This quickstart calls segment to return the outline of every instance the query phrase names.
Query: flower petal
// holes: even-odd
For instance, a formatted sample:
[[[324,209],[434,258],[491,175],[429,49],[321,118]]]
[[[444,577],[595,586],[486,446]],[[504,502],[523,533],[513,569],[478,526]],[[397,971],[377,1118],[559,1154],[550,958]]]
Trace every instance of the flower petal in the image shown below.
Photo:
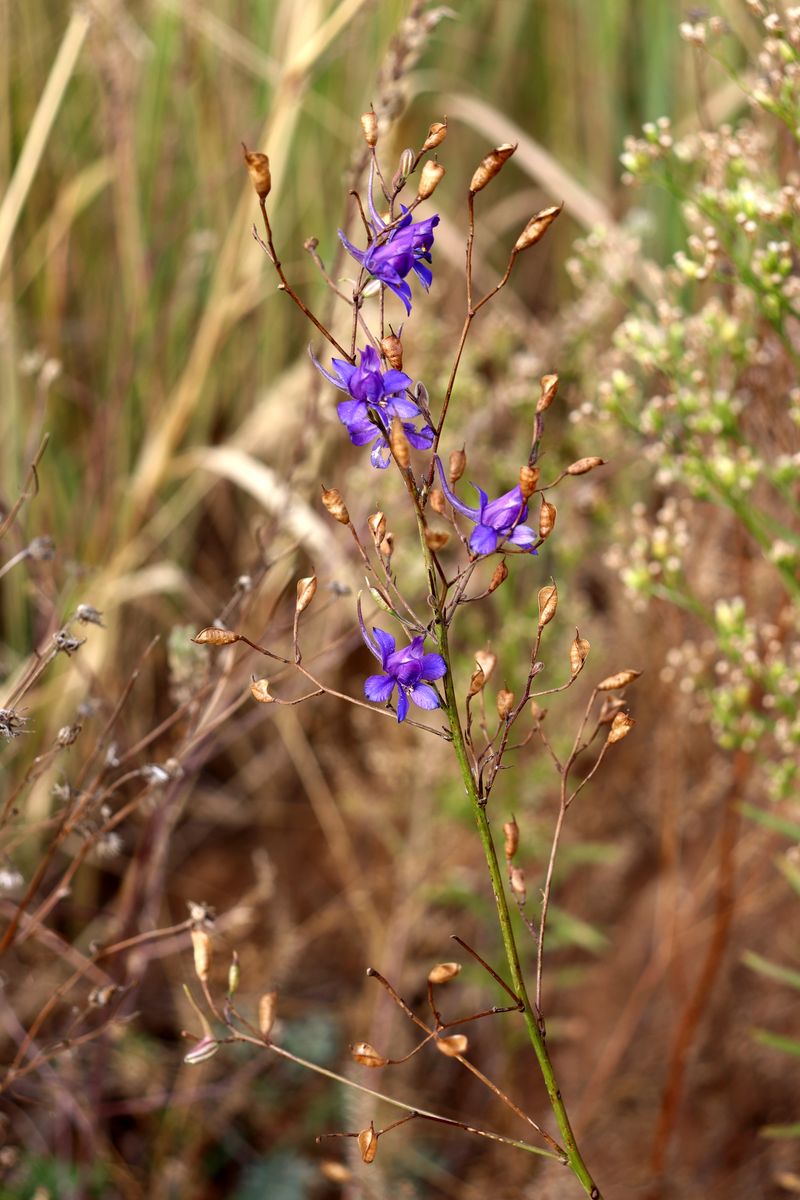
[[[347,238],[342,230],[338,230],[338,235],[346,250],[362,265],[364,265],[364,260],[366,256],[365,252],[359,251]]]
[[[496,549],[498,542],[498,535],[496,531],[488,526],[480,524],[476,526],[471,535],[469,544],[471,552],[477,555],[484,555],[492,553]]]
[[[326,379],[336,387],[341,390],[348,390],[341,379],[335,376],[323,367],[314,354],[309,345],[308,352],[310,357],[315,366]]]
[[[398,691],[397,716],[398,723],[404,721],[407,715],[409,707],[409,703],[405,691],[400,687]]]
[[[371,464],[374,468],[381,470],[385,469],[389,466],[390,460],[390,455],[387,442],[384,437],[380,437],[376,441],[370,454]]]
[[[524,549],[532,549],[533,554],[538,552],[532,548],[534,544],[538,539],[536,532],[528,526],[524,525],[518,525],[508,537],[506,540]]]
[[[451,505],[458,511],[473,521],[479,520],[479,510],[471,508],[462,502],[449,488],[441,460],[437,454],[435,461],[438,467],[443,491]]]
[[[367,677],[364,683],[364,694],[367,699],[377,703],[385,703],[391,698],[395,685],[395,681],[392,677],[387,675],[378,674]]]
[[[431,710],[438,708],[440,704],[438,696],[434,689],[423,683],[419,683],[413,689],[411,693],[411,698],[414,703],[422,709]]]
[[[388,657],[395,651],[396,644],[394,637],[378,627],[373,627],[373,634],[376,642],[380,650],[380,657],[385,668]]]
[[[444,658],[440,655],[436,653],[430,653],[423,656],[422,661],[422,678],[429,681],[441,678],[447,673],[447,667]]]
[[[363,617],[361,605],[361,593],[359,593],[357,599],[357,616],[362,638],[364,642],[372,654],[380,661],[382,661],[382,657],[380,649],[376,642],[370,636],[367,630]]]

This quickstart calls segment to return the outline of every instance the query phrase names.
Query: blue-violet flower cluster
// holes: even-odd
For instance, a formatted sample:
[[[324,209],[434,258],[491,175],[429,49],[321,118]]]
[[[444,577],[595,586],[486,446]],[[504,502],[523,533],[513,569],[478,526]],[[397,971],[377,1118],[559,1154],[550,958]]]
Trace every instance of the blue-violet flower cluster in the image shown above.
[[[450,504],[459,512],[476,524],[470,537],[469,546],[472,553],[479,556],[492,553],[505,541],[525,551],[536,554],[537,535],[533,529],[522,523],[528,515],[528,506],[518,485],[491,502],[487,495],[478,485],[472,484],[479,496],[479,507],[470,507],[457,498],[449,487],[441,461],[436,457],[443,490]]]
[[[386,285],[405,305],[407,313],[411,313],[411,290],[406,278],[412,270],[427,292],[432,280],[432,273],[429,267],[434,236],[433,230],[440,220],[439,214],[418,222],[412,222],[411,213],[404,209],[404,217],[384,236],[387,225],[378,214],[369,196],[375,238],[365,251],[358,250],[340,229],[339,236],[346,249],[366,271]]]
[[[359,609],[359,619],[363,638],[370,651],[381,663],[383,673],[369,676],[364,683],[364,693],[366,698],[377,703],[385,703],[390,700],[396,686],[398,690],[397,711],[397,721],[405,721],[409,708],[409,699],[422,709],[431,710],[439,707],[439,696],[429,683],[443,677],[447,671],[445,660],[438,653],[424,653],[424,635],[417,636],[406,646],[397,651],[394,637],[378,627],[373,627],[374,638],[367,632]]]

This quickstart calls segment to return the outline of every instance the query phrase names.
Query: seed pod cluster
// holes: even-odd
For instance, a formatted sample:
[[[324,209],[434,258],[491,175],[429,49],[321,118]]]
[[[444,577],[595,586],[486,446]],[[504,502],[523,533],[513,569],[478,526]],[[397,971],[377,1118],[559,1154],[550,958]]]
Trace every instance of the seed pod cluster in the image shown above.
[[[402,469],[407,470],[410,465],[410,445],[400,418],[393,417],[389,435],[389,442],[392,454],[398,464]]]
[[[361,116],[360,121],[365,141],[370,148],[374,148],[378,140],[378,119],[373,109],[370,109]]]
[[[498,716],[502,722],[507,720],[513,711],[514,707],[514,693],[504,687],[498,693],[496,699],[496,705]]]
[[[275,702],[275,698],[270,694],[268,679],[258,679],[252,681],[250,689],[251,694],[256,701],[267,704]]]
[[[607,738],[608,744],[613,744],[625,738],[633,727],[635,721],[629,714],[622,712],[618,712],[614,718],[611,724]]]
[[[576,636],[570,647],[569,654],[571,674],[573,678],[581,671],[588,655],[590,648],[589,640],[581,638],[578,630],[576,628]]]
[[[519,827],[513,815],[510,821],[504,823],[503,828],[505,841],[504,846],[505,857],[509,861],[513,859],[517,852],[519,844]]]
[[[258,1009],[258,1024],[259,1030],[263,1038],[268,1038],[276,1020],[278,994],[273,990],[262,995],[259,1000]]]
[[[488,586],[487,591],[490,594],[503,584],[508,577],[509,572],[504,559],[502,559],[495,568]]]
[[[390,333],[383,338],[380,343],[383,354],[391,367],[396,370],[402,370],[403,362],[403,348],[401,340],[396,334]]]
[[[434,1042],[438,1050],[444,1055],[448,1057],[455,1057],[465,1055],[469,1044],[468,1039],[464,1034],[435,1038]]]
[[[589,456],[578,460],[566,468],[566,474],[570,476],[576,476],[584,474],[600,466],[605,465],[606,461],[600,457],[596,456]]]
[[[451,489],[460,480],[463,475],[466,468],[467,460],[464,448],[452,451],[449,456],[448,465],[449,482]]]

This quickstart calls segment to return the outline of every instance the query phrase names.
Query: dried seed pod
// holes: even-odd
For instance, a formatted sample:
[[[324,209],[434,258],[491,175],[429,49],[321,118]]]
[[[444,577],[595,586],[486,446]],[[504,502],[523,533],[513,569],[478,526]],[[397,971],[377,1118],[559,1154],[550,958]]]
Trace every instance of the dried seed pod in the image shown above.
[[[370,148],[374,148],[378,140],[378,119],[376,114],[372,108],[360,116],[360,121],[365,141]]]
[[[274,1025],[277,1012],[278,993],[275,991],[270,991],[262,995],[259,1000],[258,1009],[258,1026],[262,1037],[267,1039]]]
[[[386,562],[390,564],[394,548],[394,534],[388,530],[379,547],[379,552]]]
[[[519,486],[523,497],[526,501],[533,495],[537,488],[541,473],[539,468],[524,465],[520,468],[519,475]]]
[[[439,1051],[444,1055],[448,1057],[455,1057],[465,1055],[469,1044],[468,1039],[464,1034],[434,1038],[434,1043]]]
[[[259,702],[267,704],[275,702],[274,698],[270,693],[269,688],[270,684],[268,679],[258,679],[252,681],[250,689],[252,697]]]
[[[361,1065],[372,1068],[378,1068],[387,1065],[389,1060],[383,1056],[368,1042],[360,1042],[350,1046],[350,1053],[354,1060]]]
[[[426,152],[435,149],[442,143],[446,136],[447,132],[447,119],[446,116],[443,122],[435,122],[430,125],[427,137],[422,147],[422,152]]]
[[[500,720],[506,721],[514,709],[514,695],[510,690],[503,688],[497,693],[496,704],[497,712]]]
[[[436,985],[441,985],[450,981],[458,975],[461,971],[461,964],[454,962],[447,962],[443,963],[439,963],[430,970],[427,977],[430,983]]]
[[[202,645],[204,644],[217,646],[232,644],[241,640],[241,635],[232,631],[212,626],[202,629],[191,639],[194,643]]]
[[[632,683],[641,675],[640,671],[630,669],[618,672],[607,677],[600,682],[597,686],[597,691],[608,691],[617,690],[625,687]]]
[[[393,369],[401,371],[403,364],[403,347],[400,339],[395,333],[390,333],[383,338],[380,343],[382,351],[389,364]]]
[[[540,510],[538,527],[539,537],[543,540],[549,536],[555,526],[557,511],[556,506],[542,497]]]
[[[401,420],[396,416],[392,420],[389,436],[389,443],[392,454],[398,464],[402,469],[407,470],[410,465],[410,445]]]
[[[433,488],[430,493],[430,504],[434,511],[441,515],[446,514],[446,500],[443,492],[438,488]]]
[[[352,1172],[348,1169],[346,1165],[334,1159],[322,1161],[319,1165],[319,1169],[324,1178],[332,1182],[340,1184],[348,1183],[352,1178]]]
[[[242,145],[244,158],[249,175],[254,188],[261,201],[265,201],[271,189],[271,175],[268,155],[263,153],[250,151],[243,142]]]
[[[191,929],[191,936],[193,951],[195,973],[201,982],[207,981],[209,977],[211,956],[211,939],[205,931],[200,929]]]
[[[540,381],[540,396],[537,402],[536,411],[536,415],[540,414],[550,407],[556,396],[559,383],[559,378],[557,374],[549,374],[542,377]]]
[[[498,173],[508,159],[516,150],[516,144],[504,143],[491,151],[484,157],[474,173],[470,184],[469,191],[473,195],[484,188]]]
[[[371,1122],[369,1127],[360,1131],[358,1135],[357,1140],[363,1163],[369,1164],[374,1161],[377,1152],[378,1142],[378,1135],[375,1130],[373,1122]]]
[[[519,828],[514,817],[509,821],[504,823],[503,829],[505,840],[504,848],[506,859],[510,861],[513,859],[517,852],[519,844]]]
[[[539,618],[538,627],[540,630],[553,619],[556,613],[558,602],[558,595],[556,583],[553,582],[540,588],[538,594],[538,602]]]
[[[587,658],[590,648],[589,640],[580,638],[578,630],[576,628],[576,637],[570,646],[569,655],[571,674],[574,677],[580,672]]]
[[[77,739],[82,729],[82,725],[78,723],[64,726],[57,732],[56,741],[59,747],[65,748],[71,746]]]
[[[439,183],[445,174],[445,168],[440,163],[433,161],[427,161],[421,171],[417,195],[418,200],[424,200],[429,198],[434,192]]]
[[[233,950],[232,959],[228,971],[228,985],[227,992],[229,997],[234,996],[238,990],[240,979],[240,966],[237,952]]]
[[[487,591],[490,594],[496,590],[507,578],[509,573],[504,559],[502,559],[495,568],[488,586]]]
[[[486,682],[489,679],[497,663],[497,656],[492,650],[484,649],[475,653],[474,657],[477,665],[483,671]]]
[[[350,517],[342,496],[338,489],[327,489],[322,484],[322,503],[326,509],[334,519],[345,525],[350,525]]]
[[[384,537],[386,529],[386,519],[385,515],[382,511],[378,510],[368,518],[368,524],[371,534],[376,545],[380,544]]]
[[[607,738],[607,743],[612,744],[618,742],[625,738],[631,730],[636,721],[629,714],[622,712],[618,712],[614,718],[611,724]]]
[[[538,723],[545,719],[548,710],[542,708],[535,699],[531,700],[530,709],[533,720]]]
[[[449,532],[432,530],[426,527],[425,532],[425,540],[428,547],[435,552],[443,548],[449,542],[450,538]]]
[[[564,204],[548,207],[535,214],[528,222],[515,243],[514,252],[519,253],[533,246],[541,240],[551,225],[560,214]]]
[[[464,446],[463,448],[452,451],[449,456],[448,465],[449,482],[451,489],[458,482],[463,475],[467,464],[467,460]]]
[[[611,724],[615,716],[620,710],[624,708],[626,701],[620,696],[607,695],[602,706],[598,719],[598,724]]]
[[[600,466],[605,465],[606,461],[597,456],[590,456],[578,460],[566,468],[566,474],[572,476],[577,476],[588,472]]]
[[[317,576],[303,577],[297,582],[296,589],[296,613],[300,614],[309,606],[313,599],[317,589]]]
[[[527,895],[524,871],[521,868],[513,867],[510,872],[510,886],[516,898],[521,904],[525,903]]]
[[[473,697],[482,691],[485,684],[485,675],[479,664],[471,677],[467,695],[468,699]]]

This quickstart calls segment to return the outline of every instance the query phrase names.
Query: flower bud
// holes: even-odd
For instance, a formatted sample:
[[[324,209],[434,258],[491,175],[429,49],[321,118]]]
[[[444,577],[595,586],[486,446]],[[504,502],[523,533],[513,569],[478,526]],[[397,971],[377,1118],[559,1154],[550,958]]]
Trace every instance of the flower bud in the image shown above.
[[[361,116],[360,121],[365,141],[370,148],[374,148],[378,140],[378,119],[373,109],[370,109]]]
[[[517,852],[519,844],[519,828],[514,817],[509,821],[503,824],[503,829],[505,840],[504,849],[507,860],[512,860]]]
[[[194,966],[196,975],[201,982],[205,982],[209,979],[211,955],[211,941],[209,936],[204,930],[192,929],[191,936],[194,958]]]
[[[558,600],[557,585],[553,582],[539,589],[538,596],[538,601],[539,619],[538,626],[539,630],[543,629],[553,618],[557,610]]]
[[[444,1055],[450,1057],[462,1056],[466,1053],[469,1044],[468,1039],[464,1034],[435,1038],[434,1043],[439,1051]]]
[[[607,738],[607,743],[612,744],[622,740],[627,736],[636,722],[628,713],[618,712],[613,720]]]
[[[550,226],[560,214],[563,209],[563,205],[553,206],[543,209],[531,218],[517,239],[514,248],[514,252],[519,253],[538,243],[544,236]]]
[[[375,1130],[373,1122],[371,1122],[369,1128],[361,1130],[358,1135],[357,1140],[363,1163],[369,1164],[373,1162],[377,1153],[378,1141],[378,1135]]]
[[[460,450],[455,450],[450,453],[448,463],[449,484],[452,489],[463,475],[466,468],[467,460],[463,446]]]
[[[627,686],[633,682],[641,675],[640,671],[631,669],[618,672],[605,678],[597,686],[597,691],[609,691],[621,689]]]
[[[430,125],[428,134],[422,148],[422,152],[426,152],[437,148],[445,139],[447,132],[447,118],[445,117],[444,122],[435,122]]]
[[[493,651],[486,649],[475,653],[474,657],[476,663],[484,673],[485,680],[488,681],[497,663],[497,656]]]
[[[400,418],[393,417],[389,434],[389,443],[392,454],[398,464],[404,471],[410,467],[410,445]]]
[[[513,867],[510,873],[510,883],[511,889],[519,903],[524,904],[526,900],[527,895],[524,871],[521,868]]]
[[[250,178],[257,195],[262,202],[266,199],[271,189],[271,175],[268,156],[263,153],[249,151],[243,142],[242,144],[244,158]]]
[[[449,532],[433,530],[425,527],[425,539],[427,547],[435,552],[443,548],[449,542],[450,538]]]
[[[478,664],[471,677],[467,695],[468,699],[473,697],[482,691],[486,681],[484,672]]]
[[[232,959],[228,971],[228,986],[227,990],[229,998],[234,996],[238,990],[240,979],[240,966],[237,952],[233,951]]]
[[[386,1066],[389,1060],[382,1056],[369,1042],[360,1042],[350,1046],[350,1053],[355,1062],[370,1068],[377,1068]]]
[[[374,586],[368,584],[369,593],[376,604],[381,610],[391,615],[395,615],[394,610],[387,596],[381,590]]]
[[[381,349],[386,359],[391,367],[396,370],[401,371],[403,364],[403,347],[400,339],[395,333],[390,333],[383,338],[380,343]]]
[[[443,492],[438,488],[433,488],[430,493],[430,500],[431,506],[437,514],[444,515],[446,512],[446,500]]]
[[[317,576],[312,576],[299,579],[296,586],[296,613],[300,614],[309,606],[313,599],[317,589]]]
[[[207,627],[198,632],[191,640],[195,643],[201,645],[228,645],[239,641],[241,637],[239,634],[229,630],[216,627]]]
[[[555,398],[558,389],[559,379],[558,375],[554,374],[549,374],[542,377],[540,381],[540,396],[536,408],[536,415],[540,414],[549,408]]]
[[[471,180],[469,189],[470,193],[474,194],[483,189],[499,172],[507,160],[516,151],[516,145],[505,143],[486,154],[476,169]]]
[[[216,1054],[219,1048],[219,1044],[213,1036],[209,1034],[200,1039],[184,1057],[184,1062],[189,1065],[195,1065],[206,1060]]]
[[[590,456],[578,460],[570,465],[566,470],[566,474],[572,476],[582,475],[600,466],[605,465],[606,460],[596,456]]]
[[[460,963],[450,962],[437,964],[430,970],[427,977],[429,983],[436,985],[441,985],[450,981],[460,973],[462,969]]]
[[[570,646],[569,655],[571,674],[572,677],[576,676],[582,669],[588,655],[590,647],[589,641],[581,638],[576,628],[576,637]]]
[[[504,559],[502,559],[495,568],[486,592],[490,594],[496,590],[507,578],[509,573]]]
[[[322,503],[333,518],[345,525],[350,525],[350,517],[342,496],[338,489],[327,489],[322,485]]]
[[[251,694],[256,701],[267,704],[274,702],[274,697],[271,696],[269,689],[269,679],[259,679],[252,681],[250,689]]]
[[[382,511],[378,510],[368,518],[368,525],[374,541],[376,545],[380,544],[384,537],[386,529],[386,519],[385,515]]]
[[[277,1011],[277,1006],[278,994],[275,990],[262,995],[259,1000],[258,1009],[258,1027],[262,1037],[267,1039],[274,1025]]]
[[[406,147],[401,154],[399,162],[398,174],[404,181],[409,175],[413,168],[416,156],[412,149]]]
[[[520,468],[519,475],[519,484],[523,499],[528,500],[536,490],[541,473],[539,468],[524,465]]]
[[[539,528],[538,526],[539,537],[543,540],[549,536],[555,525],[557,511],[555,505],[547,501],[543,497],[542,499],[539,517]]]
[[[514,696],[512,692],[504,688],[498,692],[496,700],[496,706],[499,718],[503,721],[507,720],[514,708]]]
[[[434,192],[439,183],[445,174],[445,170],[444,166],[437,162],[431,161],[427,161],[421,171],[417,195],[418,200],[427,200]]]

